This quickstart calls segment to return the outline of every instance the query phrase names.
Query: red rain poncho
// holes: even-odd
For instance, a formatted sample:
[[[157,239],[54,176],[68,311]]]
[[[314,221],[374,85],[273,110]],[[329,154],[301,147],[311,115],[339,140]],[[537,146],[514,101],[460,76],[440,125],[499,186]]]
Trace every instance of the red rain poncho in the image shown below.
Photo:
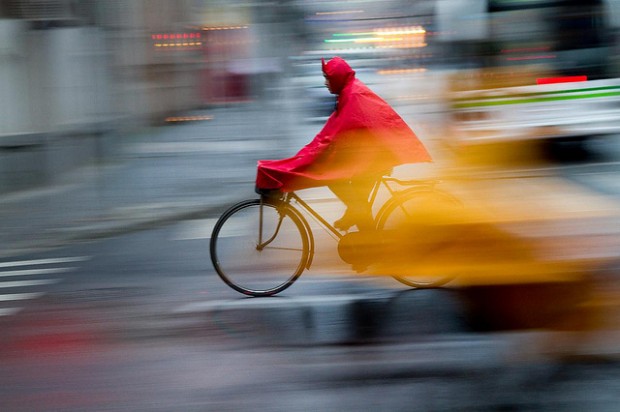
[[[341,58],[335,57],[327,63],[323,62],[323,71],[330,84],[331,92],[338,95],[337,108],[330,116],[323,128],[312,141],[300,150],[294,157],[278,160],[259,160],[256,183],[257,189],[278,189],[285,192],[326,185],[367,175],[376,175],[395,166],[408,163],[428,162],[432,160],[425,148],[414,133],[399,115],[382,99],[355,77],[355,71]]]

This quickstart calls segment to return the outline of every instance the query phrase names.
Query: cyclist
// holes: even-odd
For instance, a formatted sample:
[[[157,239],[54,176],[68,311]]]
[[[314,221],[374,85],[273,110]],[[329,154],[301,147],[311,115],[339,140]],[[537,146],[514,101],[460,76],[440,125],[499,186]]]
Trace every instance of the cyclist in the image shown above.
[[[286,192],[327,185],[346,206],[345,214],[333,224],[338,230],[346,231],[355,224],[360,230],[372,227],[372,218],[368,196],[375,182],[393,167],[402,164],[432,161],[430,155],[412,130],[390,106],[355,76],[355,72],[343,58],[335,57],[326,63],[322,58],[322,69],[329,92],[337,96],[336,107],[319,133],[293,157],[277,160],[259,160],[255,187],[260,194],[270,191]]]

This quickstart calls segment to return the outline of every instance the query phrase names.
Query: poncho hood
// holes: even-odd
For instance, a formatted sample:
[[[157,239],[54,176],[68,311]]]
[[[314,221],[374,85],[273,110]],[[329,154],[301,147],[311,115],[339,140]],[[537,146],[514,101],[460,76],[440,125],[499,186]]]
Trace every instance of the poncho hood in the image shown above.
[[[338,57],[334,57],[326,63],[324,59],[322,59],[322,67],[325,77],[329,80],[331,87],[331,92],[339,95],[346,85],[355,79],[355,72],[344,59]]]

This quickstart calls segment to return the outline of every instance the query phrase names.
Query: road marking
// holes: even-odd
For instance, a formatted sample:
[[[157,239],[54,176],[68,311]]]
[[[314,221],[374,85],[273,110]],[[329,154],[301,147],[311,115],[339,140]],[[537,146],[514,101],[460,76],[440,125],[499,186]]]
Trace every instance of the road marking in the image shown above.
[[[9,269],[0,271],[0,279],[7,278],[12,278],[23,276],[50,275],[74,271],[78,267],[39,267],[43,265],[54,265],[75,262],[83,262],[91,259],[91,256],[72,256],[68,257],[49,258],[26,260],[21,260],[0,262],[0,268]],[[53,284],[63,281],[59,278],[53,279],[42,279],[14,280],[0,281],[0,290],[12,288],[27,288]],[[0,294],[0,302],[7,302],[6,306],[10,306],[9,302],[35,299],[45,295],[45,292],[33,292],[31,293],[6,293]],[[0,307],[0,317],[14,315],[23,309],[18,307]],[[15,270],[9,270],[12,268],[27,267],[32,266],[36,268],[31,268]]]
[[[226,309],[230,310],[237,309],[270,309],[275,308],[298,307],[305,305],[342,305],[351,303],[364,298],[368,298],[369,295],[328,295],[324,296],[315,296],[285,297],[267,297],[251,299],[241,299],[219,300],[204,302],[196,302],[184,305],[172,311],[176,313],[210,312],[222,310]],[[378,294],[375,298],[379,299]]]
[[[20,308],[0,308],[0,316],[9,316],[13,315],[17,313],[22,309]]]
[[[0,282],[0,289],[20,287],[36,286],[56,283],[60,281],[60,279],[42,279],[38,280],[16,281]]]
[[[590,173],[585,176],[579,176],[577,179],[580,181],[586,182],[599,188],[616,193],[620,190],[620,183],[617,178],[617,173],[600,173]]]
[[[41,292],[36,292],[34,293],[28,293],[8,294],[4,294],[0,295],[0,302],[11,301],[35,299],[45,294]]]
[[[52,274],[64,272],[68,272],[72,271],[76,269],[75,267],[63,267],[61,268],[37,269],[20,270],[0,272],[0,277],[26,276],[39,275]]]
[[[90,260],[93,257],[89,256],[78,256],[76,257],[54,258],[43,259],[29,260],[20,261],[4,262],[0,262],[0,268],[9,267],[23,266],[38,265],[43,265],[61,263],[78,262]]]
[[[200,219],[184,222],[173,237],[173,240],[189,240],[208,239],[211,237],[212,231],[218,219],[214,218],[208,219]]]

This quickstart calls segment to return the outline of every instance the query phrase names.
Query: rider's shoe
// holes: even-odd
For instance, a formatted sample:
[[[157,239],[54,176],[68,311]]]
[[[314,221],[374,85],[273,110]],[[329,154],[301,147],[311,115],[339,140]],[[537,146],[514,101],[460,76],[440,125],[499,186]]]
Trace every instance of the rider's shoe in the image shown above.
[[[334,227],[341,231],[348,231],[353,225],[357,226],[359,230],[363,230],[372,229],[374,226],[373,222],[372,215],[370,208],[366,208],[354,210],[349,206],[342,217],[334,222]]]
[[[334,227],[339,230],[342,231],[348,231],[352,226],[356,224],[355,219],[352,213],[351,213],[348,208],[347,210],[342,217],[334,222]]]

